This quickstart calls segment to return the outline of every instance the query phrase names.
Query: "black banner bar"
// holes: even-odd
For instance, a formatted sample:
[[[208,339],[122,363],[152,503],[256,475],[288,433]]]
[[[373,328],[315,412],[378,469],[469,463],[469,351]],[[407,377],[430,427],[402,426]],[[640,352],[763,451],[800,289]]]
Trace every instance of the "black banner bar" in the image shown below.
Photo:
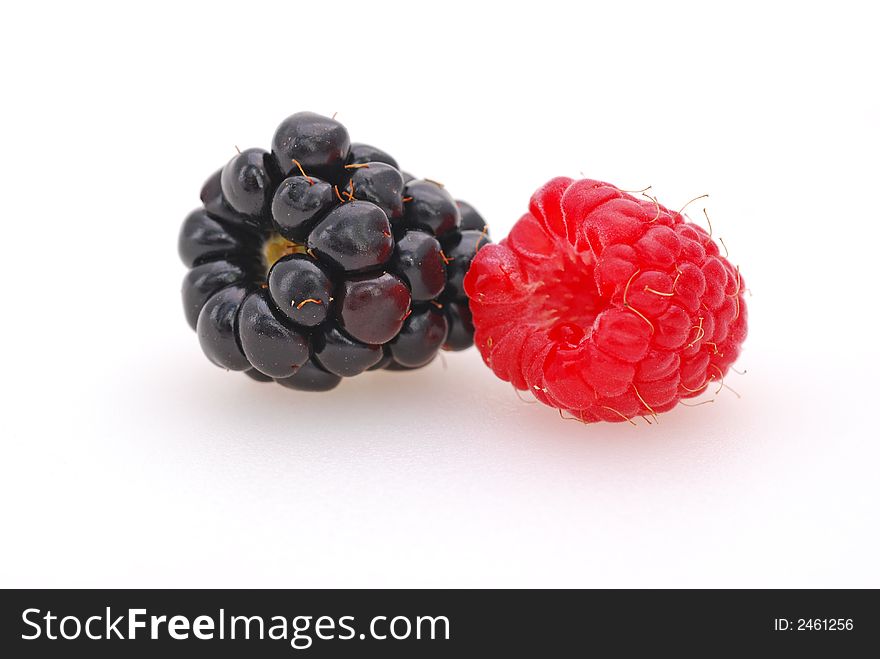
[[[485,652],[497,656],[582,656],[604,647],[623,654],[652,648],[656,651],[713,656],[720,651],[826,653],[830,656],[850,656],[850,652],[880,649],[880,601],[876,590],[245,590],[0,590],[0,648],[4,657],[152,657],[235,656],[264,657],[329,656],[438,657]]]

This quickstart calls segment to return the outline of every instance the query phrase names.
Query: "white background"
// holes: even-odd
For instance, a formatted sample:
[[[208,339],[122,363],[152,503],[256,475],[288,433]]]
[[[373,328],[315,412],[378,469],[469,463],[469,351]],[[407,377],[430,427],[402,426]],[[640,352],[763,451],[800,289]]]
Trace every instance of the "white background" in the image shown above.
[[[877,298],[879,113],[876,22],[862,3],[651,4],[550,2],[533,3],[334,3],[13,4],[4,9],[0,138],[2,195],[2,463],[0,467],[0,586],[880,586]],[[488,217],[496,240],[505,235],[538,185],[555,175],[590,175],[633,190],[649,185],[671,208],[709,192],[707,208],[750,289],[751,333],[735,374],[713,403],[664,415],[659,426],[582,425],[519,399],[483,365],[475,350],[449,356],[418,373],[368,373],[325,395],[301,394],[220,370],[206,362],[181,312],[177,233],[205,178],[242,147],[267,146],[278,121],[299,109],[338,114],[356,141],[372,142],[394,154],[405,169],[440,180]]]

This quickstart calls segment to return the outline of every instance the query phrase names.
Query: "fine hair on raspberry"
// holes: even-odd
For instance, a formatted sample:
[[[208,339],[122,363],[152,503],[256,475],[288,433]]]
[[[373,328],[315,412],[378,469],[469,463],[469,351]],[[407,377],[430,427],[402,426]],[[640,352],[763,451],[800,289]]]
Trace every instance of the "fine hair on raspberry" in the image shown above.
[[[705,392],[709,386],[720,392],[724,377],[737,358],[748,330],[743,277],[721,252],[709,232],[648,196],[639,198],[607,182],[553,178],[533,195],[528,209],[506,238],[479,251],[464,281],[475,328],[475,341],[486,364],[503,380],[583,422],[632,422],[636,416],[653,417]]]

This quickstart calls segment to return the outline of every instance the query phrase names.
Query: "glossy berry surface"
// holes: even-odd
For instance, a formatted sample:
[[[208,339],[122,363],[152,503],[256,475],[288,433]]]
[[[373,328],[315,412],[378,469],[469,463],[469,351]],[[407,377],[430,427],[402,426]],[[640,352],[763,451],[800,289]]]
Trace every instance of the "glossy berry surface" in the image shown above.
[[[185,319],[196,331],[202,350],[211,362],[224,369],[243,372],[257,382],[276,382],[292,390],[315,392],[332,390],[344,380],[369,371],[408,371],[431,363],[440,349],[463,350],[473,343],[471,316],[461,281],[475,253],[490,242],[481,217],[466,202],[456,202],[441,184],[401,172],[394,158],[380,149],[363,143],[351,143],[347,130],[337,120],[305,111],[286,118],[275,132],[269,152],[258,149],[243,150],[206,180],[200,191],[202,206],[185,217],[178,238],[178,254],[188,270],[181,287]]]
[[[328,183],[311,177],[293,176],[284,180],[275,192],[271,206],[271,214],[275,230],[289,240],[301,242],[306,239],[312,226],[334,207],[337,201],[332,186]]]
[[[274,382],[273,378],[268,376],[253,368],[243,371],[245,375],[254,380],[258,382],[265,383]]]
[[[352,143],[347,164],[364,164],[372,162],[378,162],[387,164],[394,168],[400,170],[397,161],[388,153],[376,147],[362,143]]]
[[[234,262],[220,259],[203,263],[195,266],[185,276],[182,288],[182,294],[184,310],[187,321],[191,327],[195,330],[200,312],[209,298],[222,289],[234,284],[247,282],[249,275],[247,269],[243,266]]]
[[[285,387],[299,391],[320,392],[328,391],[336,387],[343,380],[340,376],[332,374],[317,365],[314,360],[310,360],[298,368],[292,376],[275,381]]]
[[[335,325],[331,324],[326,327],[322,333],[316,334],[313,343],[316,362],[329,372],[344,377],[353,377],[374,366],[384,358],[382,346],[367,344],[356,340],[347,335]]]
[[[461,218],[460,223],[460,228],[462,231],[471,230],[482,232],[487,226],[485,221],[481,215],[469,203],[457,199],[456,203],[459,209]]]
[[[390,273],[384,273],[378,276],[368,276],[349,279],[344,283],[339,300],[338,315],[341,327],[350,335],[363,342],[377,345],[385,343],[394,338],[401,329],[410,308],[411,300],[411,293],[402,280]]]
[[[191,212],[184,221],[179,237],[178,246],[179,256],[187,267],[192,267],[204,261],[209,261],[246,252],[250,241],[246,235],[234,229],[211,217],[203,207]]]
[[[379,370],[387,368],[391,366],[393,362],[393,360],[389,346],[386,343],[382,348],[382,357],[378,362],[367,369],[369,371]]]
[[[246,286],[234,285],[222,289],[208,298],[198,317],[196,331],[202,348],[207,357],[216,365],[229,370],[245,370],[251,367],[239,344],[237,336],[237,324],[240,307],[249,290]]]
[[[392,356],[397,364],[412,368],[423,366],[432,360],[446,339],[448,331],[448,319],[439,311],[433,308],[411,313],[398,335],[391,341],[390,345]]]
[[[264,288],[251,293],[243,302],[238,319],[239,334],[242,350],[252,366],[265,375],[275,378],[284,378],[293,375],[299,367],[306,362],[309,356],[309,344],[307,338],[293,327],[291,323],[276,311]]]
[[[473,345],[474,341],[474,329],[472,317],[468,303],[463,302],[450,302],[444,305],[444,311],[447,317],[449,328],[444,346],[445,349],[457,351],[466,349]]]
[[[236,212],[255,218],[264,215],[271,200],[274,188],[270,171],[271,164],[269,154],[261,149],[247,149],[233,157],[221,171],[221,189],[225,202]]]
[[[283,175],[288,176],[304,171],[310,175],[334,182],[344,175],[344,167],[350,152],[350,138],[347,130],[342,124],[334,119],[311,112],[299,112],[284,120],[277,129],[272,140],[272,153]]]
[[[351,194],[357,199],[372,202],[384,211],[389,220],[395,220],[401,218],[404,213],[403,193],[404,185],[403,177],[397,169],[389,165],[378,162],[370,162],[356,167],[350,181]]]
[[[442,247],[434,237],[424,232],[423,231],[406,231],[396,243],[393,268],[409,285],[414,301],[429,301],[439,296],[443,291],[447,282],[446,267]]]
[[[212,218],[222,221],[225,225],[232,229],[238,228],[248,231],[259,231],[262,227],[261,218],[255,218],[239,213],[232,208],[224,197],[221,184],[223,169],[221,168],[209,177],[203,184],[200,195],[203,205],[202,209]]]
[[[268,286],[274,304],[294,323],[303,327],[312,327],[324,322],[333,297],[333,284],[328,275],[316,261],[306,255],[295,254],[282,258],[274,264],[268,275]]]
[[[318,223],[309,235],[307,243],[308,247],[319,259],[348,272],[357,272],[379,267],[388,261],[393,253],[394,242],[390,224],[386,215],[378,206],[369,202],[356,200],[341,204],[328,213],[326,217]]]
[[[429,231],[439,237],[458,229],[460,222],[460,211],[454,199],[442,186],[435,182],[424,180],[413,180],[405,185],[405,195],[408,200],[405,205],[405,216],[407,224],[414,228],[419,228]]]
[[[482,232],[474,231],[463,231],[446,241],[446,256],[448,263],[446,267],[447,275],[447,291],[450,296],[456,299],[462,299],[466,297],[463,284],[464,277],[468,271],[474,258],[479,250],[487,244],[486,237]]]

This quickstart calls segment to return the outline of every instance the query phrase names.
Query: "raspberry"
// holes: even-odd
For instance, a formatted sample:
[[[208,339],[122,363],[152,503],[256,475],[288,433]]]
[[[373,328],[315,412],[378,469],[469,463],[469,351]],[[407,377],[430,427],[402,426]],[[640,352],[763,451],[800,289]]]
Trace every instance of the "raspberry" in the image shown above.
[[[738,356],[748,329],[743,280],[705,230],[651,199],[640,200],[610,184],[587,179],[577,181],[561,177],[549,181],[532,196],[530,208],[504,240],[479,251],[463,281],[469,297],[477,345],[486,364],[501,378],[520,390],[530,390],[538,400],[584,421],[631,421],[635,415],[655,415],[703,392],[712,381],[720,382]]]
[[[368,369],[409,370],[431,363],[439,349],[462,350],[473,344],[473,328],[461,282],[477,249],[488,242],[483,219],[470,205],[453,199],[440,183],[403,174],[390,154],[369,145],[350,142],[348,132],[340,122],[305,111],[287,118],[274,133],[271,153],[257,148],[241,151],[205,182],[201,194],[203,206],[186,216],[177,245],[182,261],[190,269],[183,282],[185,318],[196,331],[205,356],[224,369],[242,371],[258,382],[277,381],[287,388],[323,392]]]

